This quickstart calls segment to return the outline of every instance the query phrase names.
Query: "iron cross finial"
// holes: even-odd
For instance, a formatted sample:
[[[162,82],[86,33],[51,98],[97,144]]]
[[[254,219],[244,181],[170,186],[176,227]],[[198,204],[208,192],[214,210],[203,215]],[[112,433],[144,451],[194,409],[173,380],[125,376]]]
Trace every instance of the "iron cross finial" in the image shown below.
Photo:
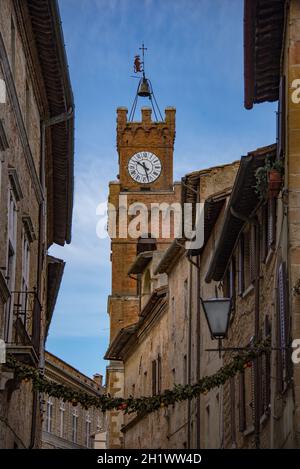
[[[141,47],[138,49],[142,51],[142,57],[143,71],[143,75],[145,75],[145,64],[144,53],[147,49],[144,45],[144,43],[142,43],[142,47]]]

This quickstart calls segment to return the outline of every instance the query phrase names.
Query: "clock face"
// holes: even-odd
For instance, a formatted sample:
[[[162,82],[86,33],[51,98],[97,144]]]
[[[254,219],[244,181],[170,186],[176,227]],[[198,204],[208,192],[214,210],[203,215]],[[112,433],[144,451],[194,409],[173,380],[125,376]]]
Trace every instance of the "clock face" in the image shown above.
[[[133,180],[139,183],[144,184],[152,183],[160,176],[162,168],[161,162],[159,158],[154,154],[150,152],[146,151],[142,151],[133,155],[129,160],[128,165],[128,171]]]

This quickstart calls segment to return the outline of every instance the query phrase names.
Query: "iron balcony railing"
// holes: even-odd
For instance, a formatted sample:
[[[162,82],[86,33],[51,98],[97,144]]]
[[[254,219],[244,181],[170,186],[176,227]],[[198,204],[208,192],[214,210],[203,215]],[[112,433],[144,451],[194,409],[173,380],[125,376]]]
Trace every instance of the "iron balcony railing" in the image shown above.
[[[41,324],[41,305],[35,291],[15,291],[11,293],[10,301],[7,304],[6,319],[7,317],[7,342],[13,345],[33,346],[35,352],[39,357]]]

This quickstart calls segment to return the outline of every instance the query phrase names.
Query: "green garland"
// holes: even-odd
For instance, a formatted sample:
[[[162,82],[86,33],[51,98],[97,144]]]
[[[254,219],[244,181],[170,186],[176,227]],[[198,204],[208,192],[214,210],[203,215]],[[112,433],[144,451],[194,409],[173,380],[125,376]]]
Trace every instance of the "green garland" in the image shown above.
[[[270,343],[268,339],[235,355],[230,363],[225,365],[218,370],[215,374],[201,378],[197,383],[190,385],[175,385],[173,389],[165,391],[161,394],[148,397],[141,397],[137,398],[131,397],[127,398],[111,397],[110,394],[104,394],[96,397],[84,392],[74,390],[64,385],[55,383],[45,377],[42,371],[19,362],[11,355],[8,356],[6,365],[10,368],[14,369],[16,376],[21,379],[27,381],[31,380],[33,388],[41,393],[45,393],[50,396],[61,399],[66,402],[71,402],[75,407],[79,402],[85,410],[91,407],[100,408],[102,412],[115,409],[124,411],[124,413],[150,413],[162,407],[166,407],[173,404],[205,394],[211,390],[225,384],[227,380],[248,367],[252,367],[252,361],[260,355],[270,351]]]

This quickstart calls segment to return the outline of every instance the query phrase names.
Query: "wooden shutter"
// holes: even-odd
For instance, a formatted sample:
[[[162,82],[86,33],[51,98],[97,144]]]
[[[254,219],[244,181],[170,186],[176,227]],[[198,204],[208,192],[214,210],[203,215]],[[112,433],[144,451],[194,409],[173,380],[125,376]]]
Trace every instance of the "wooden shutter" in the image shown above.
[[[279,92],[278,112],[277,121],[277,158],[279,159],[283,157],[285,152],[285,133],[286,121],[285,116],[286,118],[285,87],[285,76],[280,77]]]
[[[255,425],[256,407],[256,394],[257,390],[255,388],[255,381],[256,363],[256,362],[257,359],[252,361],[251,376],[251,399],[252,415],[253,425]]]
[[[233,310],[235,309],[236,291],[236,287],[235,283],[236,277],[236,268],[235,259],[233,256],[230,266],[230,296],[232,300],[232,306]]]
[[[244,238],[243,233],[240,238],[239,247],[239,262],[238,281],[238,290],[240,296],[243,293],[244,289]]]
[[[278,271],[278,323],[279,335],[278,333],[280,351],[279,349],[279,381],[281,381],[281,388],[286,377],[287,367],[287,349],[289,332],[288,331],[288,316],[287,293],[286,265],[284,262],[280,264]]]
[[[158,355],[157,362],[157,393],[160,394],[161,392],[161,381],[162,377],[161,372],[161,357],[162,356]]]
[[[265,370],[266,372],[265,365],[265,358],[264,354],[263,354],[259,356],[257,360],[258,372],[260,378],[259,382],[260,390],[260,401],[259,403],[260,407],[259,412],[260,410],[260,417],[263,415],[265,410],[266,396],[265,389],[266,391],[266,377]]]
[[[268,411],[271,400],[271,357],[270,352],[266,352],[264,356],[265,360],[265,411]],[[271,338],[271,326],[270,322],[269,317],[270,316],[266,315],[265,320],[265,327],[264,334],[265,338]]]
[[[268,247],[269,249],[273,247],[275,243],[276,239],[276,200],[277,199],[273,198],[268,200]]]
[[[235,407],[235,379],[236,378],[232,377],[230,379],[230,390],[231,410],[231,435],[232,443],[235,444],[236,442],[236,426]]]
[[[261,210],[261,227],[260,238],[261,242],[260,253],[260,258],[261,262],[264,262],[267,256],[268,250],[268,204],[264,204]]]
[[[157,394],[157,364],[156,360],[153,360],[152,363],[152,394],[155,395]]]
[[[253,282],[256,278],[256,257],[257,253],[256,246],[256,229],[255,225],[251,225],[250,231],[249,248],[249,252],[250,272],[250,282]]]
[[[240,432],[243,432],[246,428],[246,417],[245,396],[245,374],[243,370],[239,375],[239,428]]]

